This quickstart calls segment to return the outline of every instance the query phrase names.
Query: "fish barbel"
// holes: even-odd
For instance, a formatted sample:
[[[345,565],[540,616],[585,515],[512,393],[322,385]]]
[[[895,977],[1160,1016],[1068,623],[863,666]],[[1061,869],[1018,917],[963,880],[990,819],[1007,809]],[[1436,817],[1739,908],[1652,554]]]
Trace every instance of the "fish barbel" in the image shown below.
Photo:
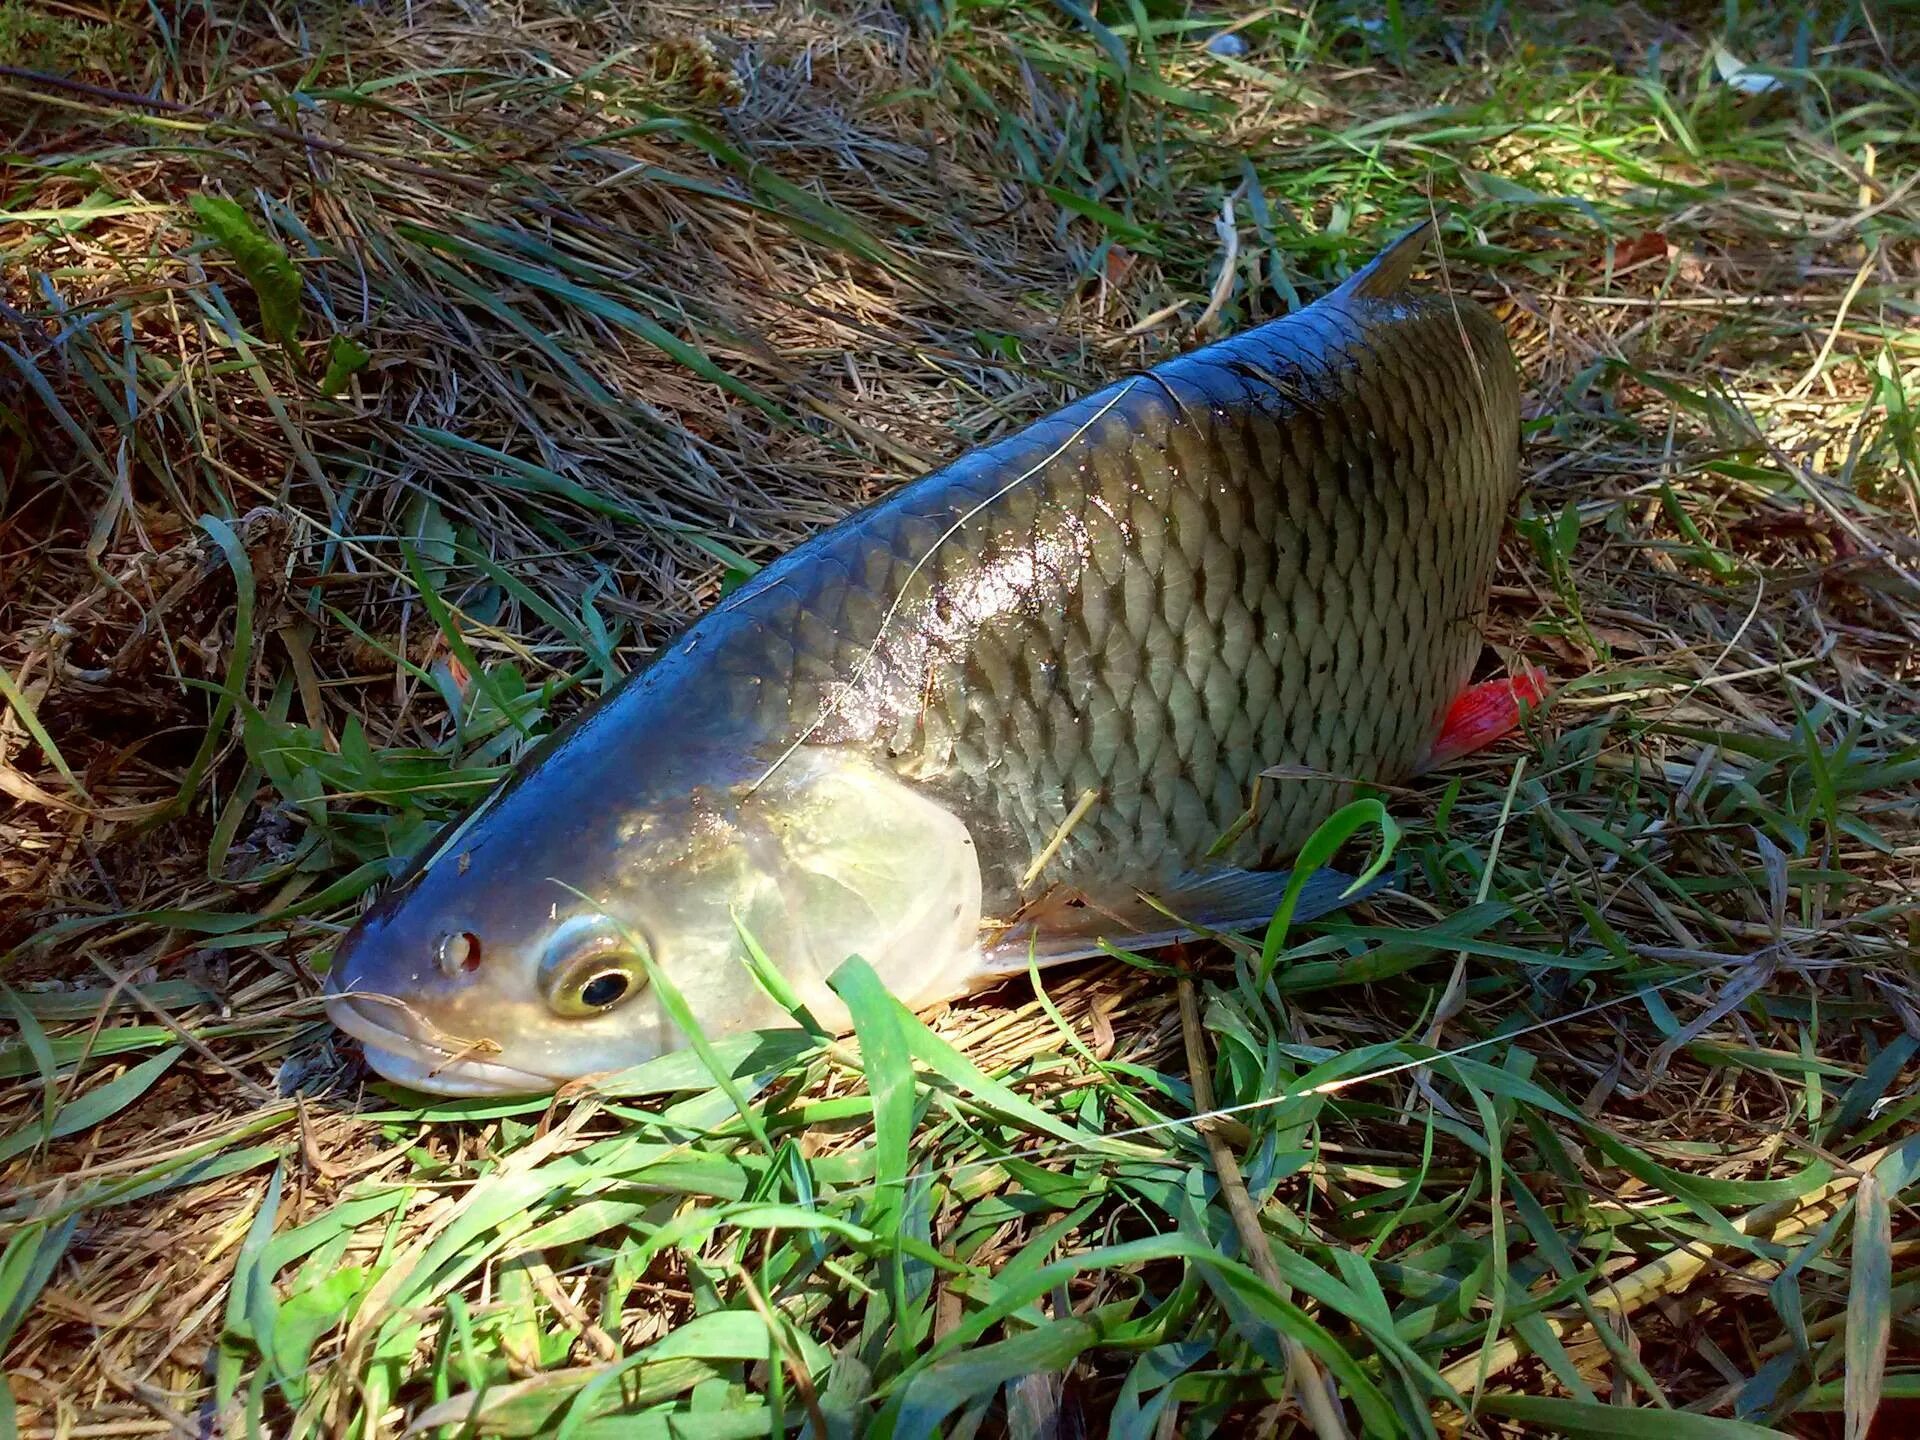
[[[1429,227],[1420,226],[1314,305],[1122,380],[896,491],[773,562],[524,760],[499,788],[425,851],[334,949],[327,1010],[389,1080],[438,1093],[533,1093],[638,1063],[687,1043],[648,976],[667,977],[709,1037],[793,1023],[748,971],[741,929],[753,936],[822,1025],[850,1028],[827,976],[858,953],[902,1001],[922,1007],[1046,960],[1266,922],[1288,882],[1279,867],[1350,794],[1351,780],[1392,784],[1423,764],[1484,643],[1479,629],[1506,514],[1518,491],[1518,381],[1502,326],[1471,300],[1407,287]],[[1298,914],[1323,913],[1342,902],[1338,882],[1309,888]]]

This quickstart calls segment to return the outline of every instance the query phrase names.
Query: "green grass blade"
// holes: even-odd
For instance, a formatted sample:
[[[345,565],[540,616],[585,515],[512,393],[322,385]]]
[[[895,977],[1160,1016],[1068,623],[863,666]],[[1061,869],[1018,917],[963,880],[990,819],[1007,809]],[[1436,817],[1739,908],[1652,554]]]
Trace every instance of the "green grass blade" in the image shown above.
[[[1889,1301],[1892,1284],[1892,1218],[1889,1197],[1876,1171],[1862,1176],[1855,1196],[1853,1231],[1846,1316],[1845,1427],[1847,1440],[1866,1440],[1882,1400],[1893,1318]]]
[[[1635,1409],[1602,1403],[1550,1397],[1499,1393],[1480,1395],[1477,1409],[1492,1415],[1518,1420],[1573,1440],[1781,1440],[1781,1432],[1746,1422],[1667,1409]]]
[[[1299,850],[1283,900],[1272,919],[1263,939],[1258,975],[1259,983],[1264,987],[1278,963],[1299,898],[1313,875],[1333,859],[1342,845],[1363,826],[1377,826],[1381,835],[1380,853],[1345,892],[1351,894],[1373,881],[1389,863],[1400,838],[1400,829],[1378,800],[1360,799],[1346,805],[1322,822]]]
[[[77,1212],[59,1220],[50,1219],[26,1224],[10,1236],[0,1255],[0,1353],[4,1352],[61,1260],[81,1218]]]
[[[104,1122],[139,1099],[184,1054],[185,1046],[173,1046],[133,1067],[114,1079],[62,1104],[43,1134],[24,1129],[0,1139],[0,1163],[42,1142],[65,1137],[89,1129]]]
[[[199,518],[199,524],[215,541],[233,573],[236,599],[232,650],[212,716],[199,749],[189,765],[176,794],[164,816],[177,814],[191,803],[225,739],[225,731],[236,706],[244,700],[246,678],[253,660],[253,636],[255,583],[249,551],[226,521],[208,514]]]

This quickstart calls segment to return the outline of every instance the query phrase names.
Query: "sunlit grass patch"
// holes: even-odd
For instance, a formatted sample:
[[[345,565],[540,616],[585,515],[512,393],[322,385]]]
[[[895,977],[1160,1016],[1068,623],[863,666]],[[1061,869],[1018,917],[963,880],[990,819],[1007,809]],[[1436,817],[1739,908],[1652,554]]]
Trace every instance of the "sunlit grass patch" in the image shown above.
[[[1699,1435],[1898,1433],[1920,1393],[1913,1270],[1920,631],[1915,52],[1878,6],[1672,20],[1596,5],[1553,15],[1340,6],[1216,16],[1146,3],[745,9],[674,20],[627,9],[124,7],[50,79],[0,74],[0,316],[0,945],[0,1332],[18,1434],[524,1435],[1326,1432]],[[1072,966],[915,1018],[855,966],[840,975],[855,1034],[782,1033],[674,1056],[556,1100],[430,1102],[372,1083],[314,1001],[331,943],[368,893],[555,725],[758,566],[835,516],[1095,381],[1292,308],[1429,212],[1442,217],[1438,278],[1497,307],[1526,374],[1529,492],[1513,524],[1487,629],[1496,653],[1547,667],[1558,693],[1515,743],[1384,799],[1400,830],[1393,889],[1276,947],[1192,947],[1198,1077],[1170,957]]]

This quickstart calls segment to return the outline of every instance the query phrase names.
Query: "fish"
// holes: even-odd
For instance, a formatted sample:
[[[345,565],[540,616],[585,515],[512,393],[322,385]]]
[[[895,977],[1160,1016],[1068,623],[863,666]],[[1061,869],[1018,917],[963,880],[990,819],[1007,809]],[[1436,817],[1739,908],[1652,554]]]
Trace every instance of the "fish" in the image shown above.
[[[905,1005],[922,1010],[1049,963],[1266,924],[1289,885],[1288,859],[1359,785],[1394,785],[1432,762],[1450,712],[1479,714],[1471,682],[1505,520],[1519,489],[1519,377],[1503,325],[1471,298],[1411,282],[1434,227],[1424,223],[1308,306],[1119,379],[882,497],[773,560],[528,754],[491,794],[424,848],[333,947],[325,1010],[387,1081],[432,1094],[542,1094],[685,1048],[675,999],[707,1039],[797,1024],[748,966],[750,937],[820,1027],[846,1034],[852,1018],[829,979],[856,954]],[[1326,915],[1354,899],[1348,876],[1315,871],[1294,914]]]

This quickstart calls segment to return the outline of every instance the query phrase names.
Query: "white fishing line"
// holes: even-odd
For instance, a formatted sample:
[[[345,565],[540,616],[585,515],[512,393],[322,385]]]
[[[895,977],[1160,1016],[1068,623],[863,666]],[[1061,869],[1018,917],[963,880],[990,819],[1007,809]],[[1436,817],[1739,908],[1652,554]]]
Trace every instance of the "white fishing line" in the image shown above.
[[[1567,1023],[1699,978],[1698,974],[1686,974],[1514,1030],[1483,1038],[1427,1057],[1414,1059],[1294,1091],[1118,1131],[1104,1132],[1098,1139],[1109,1141],[1183,1127],[1197,1127],[1211,1120],[1226,1118],[1387,1078],[1400,1073],[1426,1067]]]
[[[1083,1140],[1057,1136],[1005,1154],[912,1171],[896,1182],[866,1181],[833,1188],[830,1198],[856,1196],[887,1183],[903,1185],[913,1181],[946,1178],[1015,1161],[1043,1159],[1065,1149],[1097,1153],[1102,1145],[1173,1131],[1195,1129],[1209,1122],[1231,1118],[1373,1082],[1434,1065],[1553,1028],[1700,979],[1703,971],[1684,974],[1510,1031],[1476,1040],[1426,1057],[1401,1061],[1384,1067],[1255,1100],[1217,1107],[1206,1111],[1092,1135]],[[1107,1160],[1153,1162],[1166,1157],[1145,1154],[1136,1156],[1101,1156]],[[1728,957],[1729,964],[1740,957]]]
[[[1567,1023],[1699,978],[1697,974],[1687,974],[1508,1032],[1488,1037],[1423,1058],[1409,1060],[1297,1090],[1166,1120],[1105,1132],[1081,1142],[1061,1138],[1002,1156],[909,1173],[904,1180],[933,1178],[1051,1153],[1060,1148],[1096,1150],[1099,1145],[1175,1130],[1195,1129],[1211,1121],[1230,1118],[1392,1077]]]
[[[1106,1143],[1187,1128],[1369,1083],[1471,1054],[1476,1051],[1538,1033],[1702,978],[1704,971],[1684,974],[1510,1031],[1464,1044],[1428,1057],[1398,1062],[1373,1070],[1262,1099],[1218,1107],[1208,1111],[1104,1133],[1081,1140],[1054,1137],[1006,1154],[907,1172],[898,1183],[902,1188],[911,1181],[947,1178],[1001,1165],[1009,1160],[1039,1160],[1064,1149],[1098,1153],[1098,1147]],[[813,1186],[808,1203],[857,1197],[880,1188],[883,1182],[877,1179],[843,1185]],[[1171,1156],[1151,1155],[1101,1157],[1113,1161],[1161,1162]],[[555,1273],[565,1275],[589,1272],[603,1262],[588,1260]],[[646,1185],[643,1172],[626,1178],[632,1184]],[[1742,957],[1727,957],[1729,965]]]
[[[800,736],[781,752],[745,792],[750,795],[762,787],[785,762],[806,745],[818,728],[838,713],[845,698],[857,689],[878,656],[880,644],[907,598],[913,580],[941,548],[979,514],[1023,484],[1064,453],[1140,383],[1138,376],[1125,382],[1117,393],[1048,454],[970,509],[964,512],[935,540],[909,570],[852,675],[836,691],[830,702]]]

